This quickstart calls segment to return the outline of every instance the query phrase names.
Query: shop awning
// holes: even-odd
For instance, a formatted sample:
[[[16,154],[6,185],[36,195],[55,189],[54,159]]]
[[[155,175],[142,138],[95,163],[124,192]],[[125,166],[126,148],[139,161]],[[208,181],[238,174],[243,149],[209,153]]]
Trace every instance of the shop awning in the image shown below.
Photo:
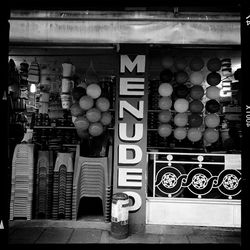
[[[79,11],[12,11],[10,18],[10,43],[29,43],[34,44],[38,43],[59,44],[82,44],[86,43],[90,44],[111,43],[136,43],[159,44],[195,44],[199,45],[203,44],[212,45],[238,45],[241,43],[240,30],[240,15],[236,13],[231,14],[219,13],[180,13],[176,16],[170,12],[155,12],[141,11],[131,12],[119,11],[115,12]]]

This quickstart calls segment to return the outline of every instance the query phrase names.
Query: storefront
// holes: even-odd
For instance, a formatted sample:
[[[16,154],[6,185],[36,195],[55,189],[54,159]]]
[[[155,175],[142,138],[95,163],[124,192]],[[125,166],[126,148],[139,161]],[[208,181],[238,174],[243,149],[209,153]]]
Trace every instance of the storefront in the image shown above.
[[[13,155],[10,218],[21,217],[41,219],[64,219],[77,220],[90,214],[80,214],[92,202],[90,197],[99,199],[103,221],[111,222],[111,195],[118,192],[125,192],[130,196],[129,223],[132,229],[139,230],[147,224],[241,227],[241,100],[240,73],[241,63],[240,18],[239,13],[185,13],[134,11],[109,12],[85,11],[13,11],[10,18],[10,36],[9,59],[17,78],[11,77],[9,95],[11,102],[10,124],[18,123],[33,135],[24,146],[31,145],[33,172],[28,173],[31,187],[26,190],[30,200],[29,216],[22,216],[23,202],[22,198],[15,203],[24,180],[13,175],[22,164],[18,159],[18,150]],[[65,155],[70,155],[70,160],[64,160]],[[16,141],[11,144],[13,153]],[[19,157],[24,152],[20,148]]]

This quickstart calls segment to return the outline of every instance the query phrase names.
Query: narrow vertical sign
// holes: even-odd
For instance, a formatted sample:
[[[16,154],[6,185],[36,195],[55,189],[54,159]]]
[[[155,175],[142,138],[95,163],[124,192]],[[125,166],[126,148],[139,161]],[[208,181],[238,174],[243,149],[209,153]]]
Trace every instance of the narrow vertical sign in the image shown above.
[[[116,115],[115,130],[114,153],[114,193],[119,192],[123,192],[129,195],[130,199],[129,216],[130,227],[139,228],[145,224],[145,219],[146,185],[145,178],[147,159],[146,151],[147,141],[147,81],[145,72],[146,66],[146,55],[140,54],[120,54],[119,59],[120,63],[119,68],[119,74],[117,82],[118,86],[116,94]]]

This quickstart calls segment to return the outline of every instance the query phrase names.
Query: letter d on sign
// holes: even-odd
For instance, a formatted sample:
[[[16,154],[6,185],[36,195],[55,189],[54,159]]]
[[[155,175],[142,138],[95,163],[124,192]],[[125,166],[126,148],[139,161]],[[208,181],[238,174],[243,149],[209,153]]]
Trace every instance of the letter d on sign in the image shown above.
[[[119,148],[118,155],[118,163],[121,164],[135,164],[139,163],[142,159],[142,152],[141,148],[137,145],[128,145],[122,144],[117,147]],[[134,158],[130,159],[127,158],[127,152],[128,150],[132,150],[134,153]]]

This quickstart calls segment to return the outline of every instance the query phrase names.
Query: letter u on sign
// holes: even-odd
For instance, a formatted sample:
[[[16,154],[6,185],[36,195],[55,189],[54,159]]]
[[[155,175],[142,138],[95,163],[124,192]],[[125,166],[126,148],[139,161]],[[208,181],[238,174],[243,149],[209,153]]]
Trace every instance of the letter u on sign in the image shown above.
[[[134,136],[130,137],[127,136],[127,123],[120,123],[119,126],[119,136],[121,140],[128,141],[140,141],[142,139],[143,135],[143,124],[137,123],[133,125],[134,129]]]

